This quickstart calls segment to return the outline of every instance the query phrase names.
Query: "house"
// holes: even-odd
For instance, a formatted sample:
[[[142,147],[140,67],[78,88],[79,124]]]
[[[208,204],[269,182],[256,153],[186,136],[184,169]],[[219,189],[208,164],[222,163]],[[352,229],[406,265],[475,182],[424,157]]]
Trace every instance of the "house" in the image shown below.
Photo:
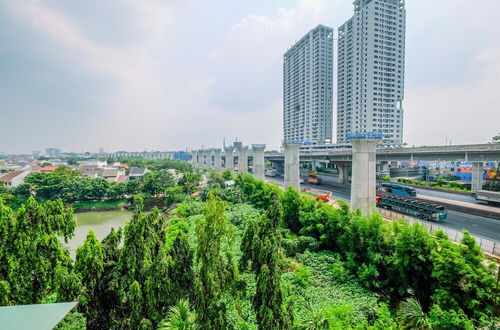
[[[78,169],[79,169],[82,174],[86,177],[94,178],[99,177],[101,177],[104,172],[104,168],[103,168],[98,165],[84,165],[80,164]]]
[[[16,187],[23,183],[24,183],[24,178],[32,172],[28,171],[12,171],[7,173],[0,177],[0,181],[4,183],[7,187]]]
[[[129,174],[129,180],[140,180],[149,170],[146,168],[132,168]]]
[[[52,172],[58,169],[58,166],[44,166],[46,167],[42,167],[40,171],[43,172]]]
[[[119,183],[127,183],[129,180],[129,176],[125,175],[121,175],[117,178],[116,182]]]
[[[111,168],[107,168],[103,170],[102,176],[103,178],[110,182],[117,182],[118,178],[125,175],[125,171],[123,169]]]

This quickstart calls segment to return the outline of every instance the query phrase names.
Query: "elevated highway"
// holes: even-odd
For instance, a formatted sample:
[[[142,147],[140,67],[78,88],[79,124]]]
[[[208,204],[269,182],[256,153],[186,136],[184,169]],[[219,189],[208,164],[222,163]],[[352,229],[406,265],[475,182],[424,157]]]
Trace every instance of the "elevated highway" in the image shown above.
[[[475,144],[473,145],[435,146],[412,147],[398,148],[377,148],[376,153],[376,161],[469,161],[473,162],[500,161],[500,144]],[[300,161],[310,161],[314,160],[318,161],[327,160],[331,162],[352,162],[352,150],[346,146],[341,148],[336,147],[318,146],[303,146],[300,151]],[[269,161],[283,161],[284,154],[266,154],[265,159]]]

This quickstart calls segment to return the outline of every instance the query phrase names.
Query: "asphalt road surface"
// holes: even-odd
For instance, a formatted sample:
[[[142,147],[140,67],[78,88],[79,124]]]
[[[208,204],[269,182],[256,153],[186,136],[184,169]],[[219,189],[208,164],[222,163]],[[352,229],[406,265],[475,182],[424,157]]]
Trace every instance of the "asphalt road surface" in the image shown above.
[[[448,211],[448,215],[446,219],[439,222],[439,225],[456,230],[460,230],[464,229],[468,230],[471,234],[498,241],[500,241],[500,220],[497,220],[461,212],[452,211]],[[349,203],[350,203],[350,188],[345,187],[327,186],[321,186],[311,185],[303,183],[301,187],[306,188],[319,189],[331,191],[334,199],[342,199]],[[426,190],[421,194],[443,198],[447,198],[448,196],[461,198],[462,197],[471,199],[475,203],[476,201],[472,197]],[[279,184],[283,184],[283,179],[278,177],[266,177],[267,180],[275,182]],[[454,199],[469,202],[471,200]],[[436,193],[439,195],[430,195],[429,193]],[[417,197],[420,192],[421,191],[417,190]],[[431,221],[429,222],[436,223]]]

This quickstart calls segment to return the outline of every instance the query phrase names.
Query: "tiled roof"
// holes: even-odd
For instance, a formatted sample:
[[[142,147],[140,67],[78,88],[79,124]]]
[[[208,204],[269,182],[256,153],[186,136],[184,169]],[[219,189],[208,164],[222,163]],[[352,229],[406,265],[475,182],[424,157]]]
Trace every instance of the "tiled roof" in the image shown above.
[[[116,177],[118,174],[118,169],[105,169],[102,175],[104,177]]]
[[[144,175],[145,171],[146,173],[146,168],[132,168],[132,169],[129,174],[130,175]]]
[[[25,171],[12,171],[6,174],[1,177],[0,176],[0,181],[5,182],[9,182],[13,179]]]
[[[129,177],[126,175],[120,175],[116,181],[117,182],[124,183],[128,182]]]
[[[57,170],[58,166],[46,166],[41,168],[41,172],[51,172]]]

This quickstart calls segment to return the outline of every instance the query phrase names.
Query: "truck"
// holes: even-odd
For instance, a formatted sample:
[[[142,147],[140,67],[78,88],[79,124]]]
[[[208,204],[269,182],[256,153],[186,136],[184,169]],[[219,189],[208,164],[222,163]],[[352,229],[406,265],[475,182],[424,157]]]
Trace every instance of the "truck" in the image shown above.
[[[321,180],[318,175],[318,172],[316,171],[309,171],[308,174],[307,183],[312,184],[319,185],[321,184]]]
[[[305,192],[313,196],[318,200],[322,200],[325,202],[330,202],[328,201],[332,198],[332,194],[330,191],[315,189],[308,189],[310,190],[306,190]]]
[[[477,190],[475,197],[476,200],[481,201],[487,202],[489,204],[500,204],[500,192],[496,191],[482,190]]]
[[[269,167],[266,167],[265,170],[265,176],[271,177],[275,177],[277,174],[277,170],[273,168]]]

